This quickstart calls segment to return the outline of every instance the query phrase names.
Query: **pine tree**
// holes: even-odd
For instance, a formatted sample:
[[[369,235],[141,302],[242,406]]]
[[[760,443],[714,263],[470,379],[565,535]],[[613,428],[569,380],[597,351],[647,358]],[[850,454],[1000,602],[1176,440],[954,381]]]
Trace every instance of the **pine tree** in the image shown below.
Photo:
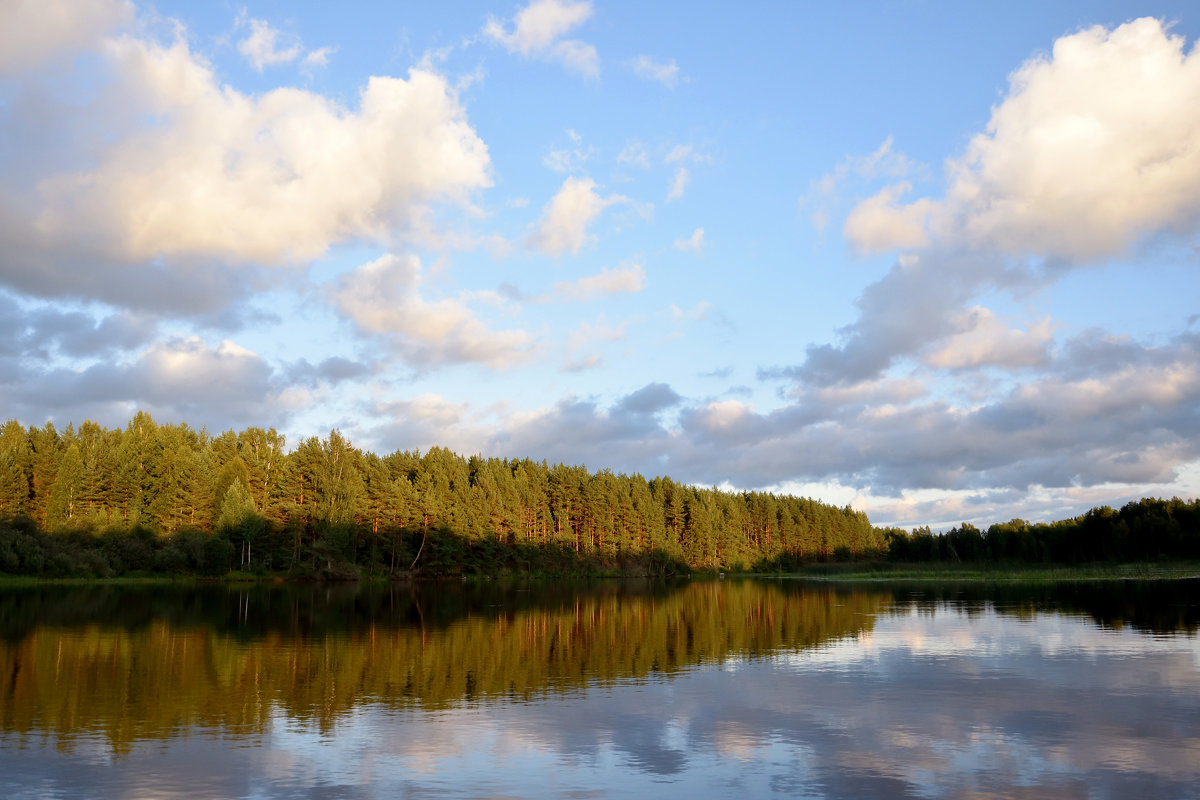
[[[42,526],[46,526],[50,491],[56,475],[61,457],[61,440],[52,422],[47,422],[43,428],[29,428],[29,440],[32,453],[31,460],[31,480],[32,492],[29,510],[34,519]]]
[[[235,480],[229,486],[221,502],[221,512],[216,521],[216,529],[235,541],[241,541],[240,564],[246,566],[252,563],[252,543],[259,538],[265,528],[265,519],[258,513],[249,490],[241,481]]]
[[[0,514],[13,515],[29,513],[32,489],[31,478],[32,451],[29,445],[26,430],[15,420],[9,420],[0,431]]]
[[[67,449],[59,466],[56,478],[50,490],[47,504],[48,526],[51,530],[66,526],[76,517],[79,510],[79,502],[84,486],[84,467],[79,445],[73,442]]]

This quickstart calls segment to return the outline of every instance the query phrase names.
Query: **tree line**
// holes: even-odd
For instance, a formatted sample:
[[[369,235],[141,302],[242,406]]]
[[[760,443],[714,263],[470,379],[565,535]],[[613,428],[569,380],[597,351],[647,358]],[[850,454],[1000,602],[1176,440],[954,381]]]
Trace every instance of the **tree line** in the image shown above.
[[[275,429],[250,428],[213,435],[184,424],[160,424],[141,411],[123,428],[107,428],[91,420],[59,431],[53,424],[27,428],[10,419],[0,433],[0,572],[24,574],[225,573],[231,570],[345,576],[520,571],[614,570],[661,573],[698,569],[731,571],[816,560],[878,557],[887,551],[885,539],[862,512],[794,496],[697,488],[662,477],[649,478],[526,459],[465,457],[439,447],[378,455],[355,448],[337,429],[324,438],[307,437],[291,449]]]
[[[994,524],[983,530],[968,522],[942,533],[934,533],[927,526],[909,531],[898,528],[881,529],[889,560],[901,562],[990,562],[1041,563],[1130,562],[1166,559],[1200,560],[1200,500],[1186,501],[1176,497],[1169,500],[1148,498],[1128,502],[1118,510],[1105,506],[1094,508],[1082,515],[1047,523],[1032,523],[1019,519]]]

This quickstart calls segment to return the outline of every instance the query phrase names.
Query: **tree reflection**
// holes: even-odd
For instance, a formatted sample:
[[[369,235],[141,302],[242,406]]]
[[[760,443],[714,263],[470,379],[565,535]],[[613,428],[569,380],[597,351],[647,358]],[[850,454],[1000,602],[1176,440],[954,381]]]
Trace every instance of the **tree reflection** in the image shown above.
[[[223,588],[97,587],[19,590],[0,594],[3,641],[0,652],[0,729],[23,736],[45,731],[67,748],[78,734],[100,734],[115,752],[125,752],[135,740],[166,737],[190,729],[220,729],[239,735],[262,734],[278,711],[329,731],[338,718],[363,702],[399,708],[439,709],[470,702],[525,701],[548,694],[576,692],[590,684],[668,676],[702,663],[755,658],[816,645],[871,629],[874,617],[891,599],[890,593],[747,581],[670,586],[651,583],[537,587],[383,587],[331,586]]]

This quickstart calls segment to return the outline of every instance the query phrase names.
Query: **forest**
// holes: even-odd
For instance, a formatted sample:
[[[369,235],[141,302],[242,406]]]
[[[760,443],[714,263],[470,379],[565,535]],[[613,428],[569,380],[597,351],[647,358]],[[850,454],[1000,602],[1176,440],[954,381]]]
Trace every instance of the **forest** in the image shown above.
[[[1047,523],[1031,523],[1021,518],[994,524],[983,530],[967,522],[941,533],[933,533],[927,526],[907,531],[896,527],[880,530],[890,561],[908,562],[1019,563],[1070,564],[1098,562],[1136,562],[1162,560],[1200,560],[1200,500],[1143,498],[1125,504],[1119,510],[1106,506],[1091,509],[1083,515]]]
[[[141,411],[123,428],[109,429],[90,421],[58,431],[53,424],[26,428],[12,419],[0,430],[0,574],[53,577],[105,577],[125,575],[294,576],[338,579],[512,574],[533,575],[603,574],[682,575],[693,571],[790,572],[814,562],[1070,563],[1200,559],[1200,501],[1145,499],[1048,524],[1016,519],[981,529],[966,523],[945,532],[873,527],[863,512],[787,495],[699,488],[664,477],[649,478],[526,459],[464,457],[443,448],[378,455],[355,448],[339,431],[302,440],[292,449],[275,429],[251,428],[212,435],[184,424],[160,424]]]
[[[437,446],[425,452],[399,451],[383,457],[357,449],[335,429],[326,438],[308,437],[291,449],[274,429],[251,428],[212,435],[184,424],[160,424],[141,411],[122,429],[109,429],[90,421],[58,431],[53,424],[27,428],[9,420],[0,436],[0,572],[25,575],[98,576],[133,574],[277,574],[337,578],[517,573],[528,574],[682,574],[696,569],[741,571],[781,559],[798,561],[879,557],[885,541],[863,513],[793,496],[696,488],[665,477],[650,478],[522,459],[464,457]]]

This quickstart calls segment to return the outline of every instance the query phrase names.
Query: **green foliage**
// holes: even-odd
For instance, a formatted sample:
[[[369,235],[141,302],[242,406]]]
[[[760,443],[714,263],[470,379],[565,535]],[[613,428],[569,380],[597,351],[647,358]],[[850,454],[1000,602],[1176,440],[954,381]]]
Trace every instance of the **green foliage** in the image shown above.
[[[59,432],[51,425],[26,429],[14,420],[0,428],[0,512],[9,520],[0,532],[0,571],[13,574],[81,576],[128,573],[219,574],[228,569],[330,577],[608,572],[668,575],[693,571],[787,571],[808,565],[886,559],[896,562],[1066,562],[1200,557],[1200,504],[1146,499],[1117,510],[1102,507],[1074,520],[1033,525],[1021,520],[994,524],[984,532],[966,523],[945,533],[873,528],[864,513],[810,499],[760,492],[735,493],[680,484],[667,477],[652,478],[521,459],[464,457],[442,448],[377,456],[355,448],[340,432],[304,439],[288,454],[278,432],[256,428],[210,436],[181,424],[160,424],[141,411],[122,429],[106,429],[91,420]]]
[[[256,514],[257,510],[246,483],[235,480],[229,484],[222,498],[216,524],[217,529],[223,531],[240,531]]]
[[[1095,508],[1078,517],[1053,522],[1032,524],[1022,519],[993,524],[984,532],[966,522],[942,534],[934,534],[926,527],[908,532],[895,528],[880,530],[889,560],[897,562],[1036,563],[1072,564],[1098,562],[1131,562],[1167,559],[1189,560],[1200,558],[1200,501],[1187,502],[1175,497],[1169,500],[1146,498],[1128,503],[1119,510],[1106,506]]]

